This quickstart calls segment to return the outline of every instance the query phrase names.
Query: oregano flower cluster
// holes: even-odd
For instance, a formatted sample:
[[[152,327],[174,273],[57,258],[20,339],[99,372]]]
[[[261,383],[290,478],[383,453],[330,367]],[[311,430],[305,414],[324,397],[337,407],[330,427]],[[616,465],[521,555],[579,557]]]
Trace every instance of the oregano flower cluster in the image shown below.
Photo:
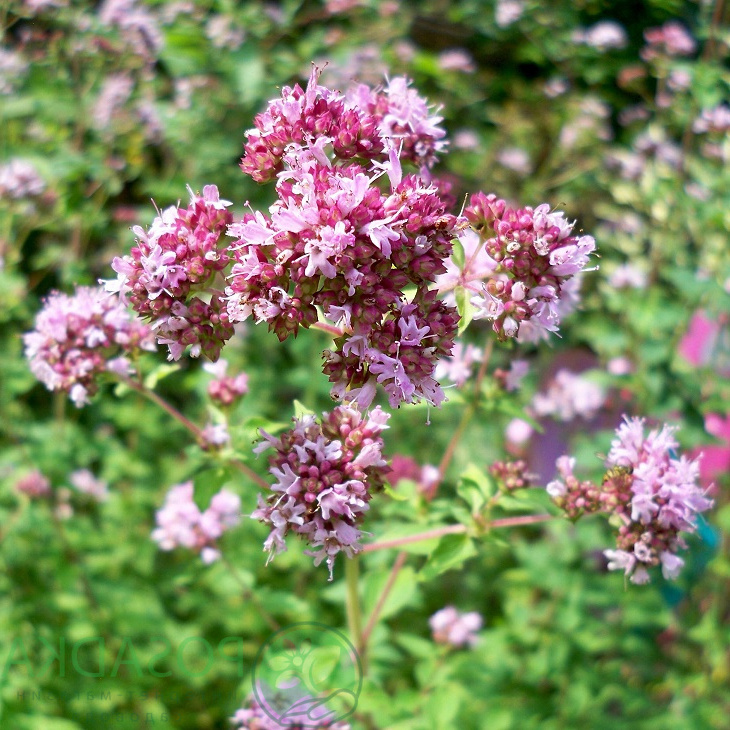
[[[217,360],[221,349],[233,333],[220,291],[213,290],[211,295],[205,296],[206,291],[228,264],[229,258],[224,233],[233,219],[227,208],[233,203],[220,199],[216,185],[204,186],[202,197],[189,189],[191,200],[187,208],[173,206],[161,212],[147,231],[138,225],[133,228],[137,241],[130,254],[113,260],[112,267],[118,274],[118,280],[107,282],[107,288],[127,298],[137,313],[150,322],[159,343],[169,346],[170,359],[178,360],[188,345],[192,356],[204,354],[211,360]]]
[[[489,319],[500,340],[515,337],[523,341],[533,341],[546,338],[550,332],[557,332],[561,317],[571,309],[577,294],[575,275],[584,270],[590,255],[595,249],[595,240],[589,235],[573,235],[574,222],[569,222],[562,211],[551,211],[548,203],[536,207],[512,208],[494,194],[487,195],[481,192],[472,196],[464,214],[481,236],[485,252],[496,263],[493,272],[487,276],[483,291],[471,299],[478,312],[473,317]]]
[[[573,474],[575,459],[563,455],[556,464],[561,477],[548,484],[547,491],[572,520],[586,513],[599,512],[608,513],[618,529],[616,549],[604,550],[610,570],[623,570],[633,583],[643,584],[650,580],[648,568],[661,565],[664,578],[676,578],[685,562],[676,553],[686,546],[681,534],[696,531],[698,514],[712,507],[713,501],[707,497],[697,483],[699,475],[699,460],[676,455],[677,441],[673,438],[676,428],[665,425],[645,435],[644,418],[626,418],[618,429],[606,462],[608,469],[600,486],[588,481],[579,481]]]
[[[340,405],[324,415],[319,423],[312,414],[294,419],[295,426],[277,438],[263,432],[264,440],[257,451],[273,448],[275,452],[270,457],[270,471],[276,480],[267,499],[259,497],[258,508],[250,516],[270,526],[271,531],[264,544],[270,560],[277,554],[286,550],[285,537],[291,531],[304,538],[312,549],[306,553],[314,556],[315,566],[326,560],[331,580],[335,556],[342,551],[350,558],[361,550],[359,527],[373,493],[382,487],[387,466],[381,452],[383,445],[381,435],[390,416],[378,406],[365,416],[352,405]]]
[[[438,406],[444,395],[432,374],[438,357],[450,354],[459,319],[454,308],[436,299],[428,286],[442,273],[459,220],[448,211],[437,186],[420,174],[403,175],[402,162],[409,159],[426,171],[445,144],[439,118],[429,114],[428,106],[403,79],[392,79],[382,92],[358,85],[345,96],[318,85],[318,71],[314,68],[306,90],[286,88],[256,120],[256,128],[249,131],[242,169],[260,182],[276,177],[277,200],[266,215],[253,211],[231,227],[235,260],[227,291],[230,321],[242,321],[251,316],[268,324],[281,341],[318,321],[318,308],[344,332],[325,354],[324,371],[333,383],[333,396],[354,399],[364,408],[374,400],[376,382],[384,385],[392,407],[422,399]],[[405,289],[415,288],[415,294],[406,299]]]
[[[322,704],[317,697],[306,694],[298,698],[295,705],[283,713],[277,708],[269,707],[265,698],[260,698],[264,703],[263,707],[254,696],[250,696],[246,705],[236,711],[230,721],[234,730],[351,730],[351,725],[343,721],[332,720],[327,716],[332,714],[326,704]],[[302,709],[297,713],[297,707]]]
[[[202,512],[194,501],[194,484],[190,481],[170,487],[163,506],[156,513],[156,527],[152,534],[152,539],[156,541],[162,550],[169,551],[179,547],[188,548],[199,553],[202,561],[208,565],[221,557],[217,546],[217,540],[229,529],[236,526],[240,520],[240,498],[228,490],[222,489],[213,496],[207,509]]]
[[[36,317],[34,330],[24,335],[25,353],[33,373],[50,390],[66,391],[77,407],[83,406],[98,391],[98,377],[107,372],[129,374],[133,369],[130,357],[141,349],[154,349],[154,340],[148,327],[130,313],[122,302],[98,287],[78,287],[73,295],[53,291],[47,298],[43,308]]]

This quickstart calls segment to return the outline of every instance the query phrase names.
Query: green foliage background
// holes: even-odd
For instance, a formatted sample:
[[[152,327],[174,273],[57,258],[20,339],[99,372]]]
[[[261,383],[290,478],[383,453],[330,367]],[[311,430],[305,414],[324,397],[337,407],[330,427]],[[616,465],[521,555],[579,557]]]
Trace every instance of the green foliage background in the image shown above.
[[[251,391],[231,415],[233,450],[222,455],[199,450],[185,430],[136,394],[109,387],[82,411],[35,382],[22,355],[22,338],[47,292],[112,276],[109,261],[132,246],[129,225],[152,221],[151,196],[161,208],[185,197],[185,187],[215,183],[237,212],[270,203],[272,190],[254,185],[237,168],[246,128],[280,86],[307,78],[310,61],[329,61],[324,78],[379,80],[381,66],[392,75],[405,73],[440,110],[451,137],[466,129],[477,138],[475,148],[454,148],[442,164],[460,197],[479,188],[532,206],[548,200],[597,237],[601,269],[585,277],[583,305],[549,348],[497,348],[494,365],[505,367],[517,356],[529,358],[532,373],[518,396],[506,396],[489,376],[439,498],[428,506],[411,482],[375,499],[365,528],[378,540],[469,519],[475,493],[493,490],[485,468],[505,454],[504,427],[529,401],[561,356],[589,355],[597,378],[613,397],[601,428],[570,431],[571,446],[583,471],[595,478],[622,410],[680,423],[684,448],[714,442],[704,429],[704,415],[728,411],[728,329],[703,367],[690,366],[676,348],[698,308],[725,322],[730,313],[728,240],[730,175],[728,135],[715,140],[726,157],[708,157],[690,126],[700,111],[729,98],[728,29],[717,5],[669,0],[642,2],[527,2],[521,19],[499,28],[491,1],[362,2],[340,14],[317,2],[242,3],[195,0],[174,18],[169,3],[137,3],[156,17],[164,44],[152,61],[142,60],[117,29],[103,25],[95,3],[70,2],[33,13],[28,2],[2,6],[3,47],[20,51],[28,66],[0,101],[0,158],[29,160],[47,184],[38,200],[0,199],[0,444],[0,726],[20,730],[138,729],[148,714],[160,730],[221,729],[249,694],[252,662],[274,619],[279,625],[305,620],[346,628],[342,560],[331,585],[296,543],[265,568],[263,525],[247,519],[221,541],[226,561],[207,567],[186,551],[160,552],[149,536],[169,485],[192,478],[201,506],[224,484],[242,497],[244,513],[253,510],[258,489],[230,464],[234,456],[264,475],[266,462],[250,453],[259,426],[273,430],[290,422],[295,398],[316,412],[332,403],[318,363],[328,335],[313,330],[283,344],[250,323],[224,352],[232,370],[248,372]],[[454,727],[514,730],[583,728],[725,729],[730,711],[730,568],[726,537],[730,524],[726,473],[717,478],[716,509],[691,542],[686,569],[678,582],[627,587],[621,575],[606,573],[599,551],[611,545],[610,529],[599,521],[563,522],[413,544],[372,636],[368,672],[353,727],[419,730]],[[437,463],[470,397],[455,389],[441,411],[412,407],[394,413],[386,439],[387,452]],[[13,484],[32,469],[41,469],[58,491],[73,471],[86,466],[110,484],[111,497],[102,505],[73,496],[74,517],[60,520],[49,504],[19,495]],[[205,392],[209,377],[194,360],[169,370],[162,354],[145,356],[159,392],[198,424],[213,416]],[[428,617],[448,603],[483,614],[486,623],[474,650],[447,650],[430,640]],[[642,63],[643,30],[678,17],[701,43],[696,56]],[[606,161],[608,153],[627,152],[644,132],[673,143],[685,154],[681,170],[650,157],[637,179],[626,179]],[[50,649],[101,636],[108,656],[103,677],[88,677],[49,659]],[[397,552],[386,549],[363,557],[360,595],[366,618],[382,592]],[[574,32],[605,17],[620,21],[628,33],[627,47],[605,52],[571,41]],[[92,113],[102,85],[111,74],[124,74],[134,82],[131,97],[101,130]],[[230,636],[242,637],[241,663],[219,658],[204,673],[205,656],[192,645],[181,668],[174,651],[189,637],[203,637],[214,647]],[[217,48],[206,33],[208,21],[219,14],[245,33],[240,46]],[[607,278],[626,261],[644,267],[649,283],[646,289],[615,290]],[[494,517],[552,509],[542,491],[495,506]],[[655,104],[673,69],[691,72],[693,82],[665,107]],[[530,173],[519,173],[499,164],[499,152],[512,146],[528,153]],[[440,53],[465,48],[473,60],[473,72],[444,69]],[[610,376],[604,365],[617,356],[630,356],[635,370],[628,376]],[[158,650],[164,636],[174,654],[154,665],[170,676],[154,676],[148,669]],[[141,101],[153,107],[160,128],[152,133],[138,115]],[[622,127],[619,112],[640,103],[648,116]],[[566,81],[566,93],[548,100],[543,89],[556,76]],[[486,325],[474,323],[465,338],[481,345],[489,335]],[[89,646],[77,655],[81,666],[94,666],[97,657]],[[571,125],[578,130],[573,145],[560,144],[561,132]],[[605,104],[606,116],[585,114],[594,103]],[[188,106],[180,101],[184,85],[192,89]]]

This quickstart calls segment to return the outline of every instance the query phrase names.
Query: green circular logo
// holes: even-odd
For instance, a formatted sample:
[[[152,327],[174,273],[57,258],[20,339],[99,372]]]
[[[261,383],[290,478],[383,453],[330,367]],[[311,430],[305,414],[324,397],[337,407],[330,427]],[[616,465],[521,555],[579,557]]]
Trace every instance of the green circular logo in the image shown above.
[[[259,650],[253,668],[253,692],[256,702],[271,719],[283,727],[319,728],[329,726],[350,716],[355,711],[363,681],[360,659],[353,645],[342,632],[320,623],[302,622],[281,629],[269,637]]]

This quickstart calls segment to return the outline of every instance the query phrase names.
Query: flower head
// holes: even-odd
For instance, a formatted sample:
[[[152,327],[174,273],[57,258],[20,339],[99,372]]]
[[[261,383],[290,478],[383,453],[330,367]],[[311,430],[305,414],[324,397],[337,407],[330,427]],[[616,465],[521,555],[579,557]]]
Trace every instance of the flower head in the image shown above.
[[[567,221],[562,211],[551,211],[547,203],[534,208],[513,209],[493,194],[476,193],[464,213],[480,236],[485,253],[495,264],[492,272],[486,272],[485,282],[472,301],[477,310],[474,319],[485,318],[492,321],[494,330],[501,339],[512,337],[533,340],[557,331],[563,312],[563,302],[574,299],[578,288],[568,283],[583,270],[595,248],[595,240],[589,235],[573,235],[574,222]]]
[[[137,319],[131,316],[123,303],[100,288],[79,287],[72,296],[57,292],[50,293],[36,319],[34,330],[24,335],[25,353],[33,373],[50,390],[65,390],[78,407],[89,402],[89,397],[97,391],[97,378],[105,372],[129,371],[132,367],[125,356],[139,349],[155,349],[149,328]]]
[[[219,291],[206,298],[199,296],[230,261],[225,245],[220,246],[223,234],[233,217],[226,209],[232,203],[220,199],[217,186],[206,185],[201,197],[190,190],[191,202],[187,208],[171,207],[163,211],[146,231],[139,226],[133,228],[138,240],[128,256],[114,258],[111,266],[118,274],[117,280],[106,282],[107,290],[120,292],[127,299],[138,314],[149,321],[159,343],[168,345],[171,360],[178,360],[189,345],[192,357],[202,354],[212,360],[216,360],[224,343],[232,336],[233,331]]]
[[[179,547],[184,547],[198,552],[206,564],[214,562],[221,556],[216,543],[224,532],[238,524],[240,520],[240,497],[227,490],[223,489],[213,496],[208,508],[201,512],[194,500],[194,485],[189,481],[170,488],[162,508],[156,512],[157,527],[152,533],[152,538],[162,550],[169,551]]]
[[[379,382],[387,391],[392,405],[423,399],[438,405],[444,396],[433,375],[437,359],[450,353],[458,319],[455,309],[436,300],[427,287],[442,273],[459,220],[448,212],[443,189],[428,177],[404,172],[403,163],[416,164],[424,173],[445,145],[439,117],[432,115],[427,104],[403,78],[392,78],[382,90],[356,85],[344,96],[318,84],[319,72],[315,67],[306,88],[286,88],[257,119],[255,129],[249,131],[242,168],[260,182],[276,178],[277,199],[266,215],[253,211],[229,228],[235,260],[226,294],[229,320],[266,322],[282,341],[317,322],[318,308],[343,331],[334,348],[325,352],[325,372],[333,383],[333,395],[340,398],[346,391],[363,408],[370,406]],[[406,300],[406,288],[417,290]]]
[[[483,622],[481,615],[476,612],[461,612],[452,606],[448,606],[431,615],[429,622],[434,640],[439,643],[446,644],[455,647],[474,646],[478,640],[477,632],[481,629]]]
[[[290,531],[300,535],[310,544],[316,565],[326,560],[332,578],[334,559],[340,551],[351,557],[361,550],[359,527],[374,491],[382,486],[387,467],[381,453],[383,442],[380,434],[386,427],[389,416],[378,407],[365,416],[353,405],[340,405],[324,416],[320,423],[309,414],[295,420],[295,426],[277,439],[265,433],[262,449],[273,447],[274,453],[270,458],[270,471],[276,480],[267,499],[259,497],[259,506],[251,516],[272,527],[264,546],[271,560],[277,553],[286,551],[285,538]]]
[[[600,511],[609,514],[619,524],[616,549],[605,551],[610,570],[621,569],[635,583],[644,583],[650,580],[648,569],[661,564],[664,578],[676,578],[684,562],[676,553],[686,546],[681,534],[696,531],[698,514],[707,510],[714,504],[697,485],[699,474],[699,460],[676,455],[678,445],[674,437],[675,428],[666,425],[646,433],[643,419],[626,417],[618,429],[606,462],[608,469],[600,486],[587,482],[579,482],[573,475],[574,459],[560,457],[557,465],[561,478],[550,483],[547,488],[554,500],[574,519],[583,513]]]

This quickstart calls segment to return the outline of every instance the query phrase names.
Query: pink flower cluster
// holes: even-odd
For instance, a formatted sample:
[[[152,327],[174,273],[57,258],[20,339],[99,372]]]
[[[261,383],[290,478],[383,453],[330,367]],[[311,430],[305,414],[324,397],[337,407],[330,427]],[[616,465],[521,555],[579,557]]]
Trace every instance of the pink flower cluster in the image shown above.
[[[486,195],[480,192],[473,196],[464,214],[481,235],[485,252],[495,263],[494,272],[488,277],[481,293],[471,300],[478,311],[474,318],[485,318],[493,322],[493,329],[502,340],[512,337],[531,340],[547,337],[549,332],[556,332],[567,301],[571,308],[578,292],[573,277],[584,269],[595,246],[594,237],[573,235],[574,222],[569,222],[562,211],[551,211],[547,203],[534,208],[512,209],[494,194]]]
[[[318,704],[316,698],[306,695],[298,699],[296,706],[303,709],[299,714],[291,707],[284,717],[280,711],[272,708],[267,712],[252,696],[249,700],[248,706],[237,710],[231,720],[234,730],[303,730],[307,728],[311,730],[351,730],[351,725],[341,721],[330,722],[325,715],[331,714],[326,705]],[[303,719],[299,719],[306,710],[310,710]],[[317,712],[325,716],[317,720]]]
[[[401,80],[393,79],[382,93],[358,86],[347,98],[318,85],[316,68],[305,91],[288,88],[257,120],[257,127],[249,133],[242,168],[258,180],[268,180],[278,170],[276,189],[278,197],[267,215],[254,211],[230,227],[236,261],[226,291],[230,321],[242,321],[251,316],[269,326],[281,340],[317,322],[317,306],[342,329],[333,350],[325,352],[325,372],[333,383],[334,396],[357,400],[361,409],[370,406],[378,382],[387,389],[392,407],[423,398],[437,406],[445,398],[433,375],[437,358],[450,354],[458,320],[455,309],[437,300],[428,287],[444,269],[458,219],[448,213],[438,188],[418,175],[403,175],[401,160],[408,159],[419,164],[430,164],[443,145],[437,117],[429,117],[427,105]],[[372,168],[339,162],[355,157],[372,160]],[[384,192],[377,182],[386,172],[389,184]],[[407,301],[403,290],[414,286],[417,292]]]
[[[690,56],[696,51],[696,43],[685,27],[679,22],[673,20],[666,22],[663,26],[648,29],[643,32],[647,44],[640,52],[642,59],[648,62],[662,55],[671,56]]]
[[[283,167],[285,153],[293,147],[310,150],[320,156],[325,145],[331,145],[332,154],[340,160],[363,159],[385,161],[390,146],[401,146],[401,157],[429,167],[436,161],[436,156],[445,146],[445,132],[439,125],[441,118],[431,114],[427,104],[403,77],[395,77],[382,89],[372,89],[365,85],[354,85],[345,95],[318,84],[320,70],[314,66],[305,91],[298,85],[283,88],[281,98],[272,100],[264,112],[256,116],[253,129],[246,131],[245,153],[240,168],[258,182],[271,181]]]
[[[380,434],[385,428],[389,415],[377,407],[366,416],[354,407],[342,405],[323,415],[321,424],[310,414],[295,420],[295,426],[278,438],[262,432],[265,440],[256,450],[261,451],[273,446],[275,452],[270,458],[270,472],[277,479],[271,488],[272,494],[265,500],[259,495],[258,507],[251,516],[272,527],[264,546],[271,560],[276,554],[286,550],[285,537],[291,531],[303,537],[314,550],[307,553],[313,556],[317,565],[326,560],[332,578],[334,559],[340,551],[350,558],[361,550],[359,525],[368,509],[373,492],[382,486],[387,467],[381,453],[383,442]]]
[[[573,420],[578,417],[588,420],[592,419],[605,403],[606,395],[603,388],[588,379],[583,375],[563,368],[557,372],[545,391],[537,392],[532,400],[531,409],[537,417],[550,416],[557,420],[565,422]]]
[[[700,115],[694,122],[692,128],[693,132],[698,133],[713,133],[724,134],[730,131],[730,106],[724,104],[720,104],[716,106],[708,109],[703,109]]]
[[[194,500],[194,485],[189,481],[172,487],[166,497],[164,505],[156,514],[157,527],[152,533],[152,539],[158,543],[161,550],[169,551],[181,546],[199,552],[203,562],[209,564],[221,558],[216,545],[217,540],[229,529],[236,526],[240,521],[240,498],[228,490],[222,489],[212,497],[209,507],[202,513]]]
[[[483,622],[481,615],[476,612],[461,612],[452,606],[448,606],[431,615],[429,622],[434,640],[438,643],[447,644],[454,647],[474,646],[478,640],[477,632],[481,629]]]
[[[206,371],[214,375],[214,379],[208,385],[207,391],[210,399],[222,406],[230,406],[249,391],[247,373],[240,373],[236,375],[227,375],[227,370],[228,364],[226,360],[221,358],[215,363],[208,363],[203,366]]]
[[[171,207],[162,212],[146,232],[139,225],[133,228],[138,240],[129,255],[113,259],[112,267],[118,274],[118,280],[107,282],[107,289],[120,292],[140,315],[150,321],[159,343],[168,345],[171,359],[178,360],[187,346],[191,346],[191,355],[195,357],[202,353],[211,360],[216,361],[222,347],[233,333],[220,291],[214,291],[209,300],[200,296],[229,263],[229,256],[221,240],[226,228],[232,221],[232,215],[226,209],[232,203],[220,199],[217,186],[209,185],[204,187],[202,196],[195,195],[190,188],[191,202],[187,208]]]
[[[15,158],[4,164],[0,165],[0,199],[22,199],[39,196],[45,190],[46,185],[33,164],[20,158]]]
[[[136,318],[131,317],[123,303],[100,288],[80,287],[71,296],[58,292],[51,293],[36,318],[34,331],[24,334],[25,353],[33,373],[50,390],[62,390],[67,392],[74,403],[79,407],[89,402],[89,397],[99,390],[96,381],[99,375],[109,371],[124,374],[131,372],[132,368],[127,356],[141,349],[154,350],[154,343],[149,328]]]
[[[50,496],[51,492],[51,487],[50,482],[44,474],[37,469],[20,478],[15,484],[15,489],[19,492],[26,495],[32,499],[44,498]]]
[[[661,564],[664,577],[670,579],[677,577],[684,563],[676,551],[687,546],[679,533],[695,532],[697,515],[714,505],[697,484],[699,473],[699,459],[691,460],[684,456],[676,456],[677,443],[673,435],[676,428],[665,426],[645,434],[644,419],[625,417],[625,421],[618,429],[606,462],[609,468],[600,487],[589,482],[579,482],[573,475],[574,459],[563,457],[557,461],[562,480],[555,480],[547,486],[548,491],[569,516],[574,518],[585,512],[603,511],[611,515],[618,523],[617,549],[604,551],[611,570],[622,569],[633,583],[641,584],[649,581],[648,568]]]
[[[489,473],[496,478],[500,485],[501,489],[510,492],[520,489],[529,488],[537,476],[529,472],[529,468],[527,462],[522,459],[516,460],[499,460],[492,463],[489,468]]]

